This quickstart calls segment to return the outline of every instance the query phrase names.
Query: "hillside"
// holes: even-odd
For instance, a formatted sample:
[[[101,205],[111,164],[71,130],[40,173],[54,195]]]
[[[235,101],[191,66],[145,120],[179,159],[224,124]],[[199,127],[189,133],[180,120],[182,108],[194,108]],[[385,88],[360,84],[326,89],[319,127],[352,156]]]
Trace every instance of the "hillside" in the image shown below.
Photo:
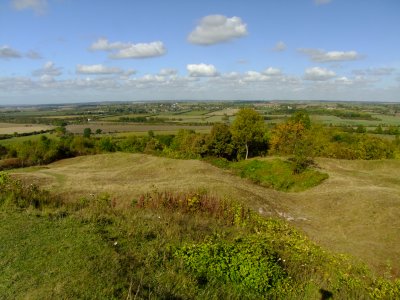
[[[379,273],[386,271],[388,265],[392,266],[394,274],[399,274],[400,237],[398,233],[400,226],[399,214],[400,210],[400,161],[346,161],[326,159],[318,160],[319,169],[329,174],[329,179],[313,189],[299,193],[284,193],[258,186],[207,163],[196,160],[176,160],[138,154],[115,153],[100,155],[79,157],[61,161],[45,166],[16,170],[14,173],[17,177],[37,183],[45,188],[61,194],[72,201],[83,196],[97,195],[105,192],[109,193],[118,207],[127,207],[143,193],[156,190],[161,191],[167,190],[174,191],[206,190],[211,194],[241,201],[264,215],[279,215],[307,233],[312,239],[334,251],[350,254],[363,260]]]

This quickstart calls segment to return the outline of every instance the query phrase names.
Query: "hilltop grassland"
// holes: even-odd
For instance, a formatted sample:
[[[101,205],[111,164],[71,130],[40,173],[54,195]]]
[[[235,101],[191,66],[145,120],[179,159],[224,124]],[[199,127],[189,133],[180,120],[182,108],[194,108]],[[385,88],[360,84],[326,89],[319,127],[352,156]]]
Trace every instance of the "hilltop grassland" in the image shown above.
[[[251,180],[241,178],[230,171],[221,169],[202,161],[194,160],[178,160],[138,154],[115,153],[92,156],[80,157],[59,161],[46,166],[14,170],[13,175],[30,183],[36,183],[44,188],[61,195],[72,202],[83,197],[94,198],[103,193],[108,193],[116,207],[126,208],[138,200],[141,194],[151,191],[166,191],[182,192],[194,190],[202,190],[218,197],[237,200],[265,216],[280,216],[306,232],[313,240],[336,252],[347,253],[364,261],[378,273],[382,274],[390,269],[393,275],[400,275],[400,267],[398,259],[400,253],[399,219],[400,207],[400,160],[352,161],[325,159],[317,159],[318,169],[328,174],[329,178],[319,185],[306,191],[295,193],[280,192],[254,184]]]

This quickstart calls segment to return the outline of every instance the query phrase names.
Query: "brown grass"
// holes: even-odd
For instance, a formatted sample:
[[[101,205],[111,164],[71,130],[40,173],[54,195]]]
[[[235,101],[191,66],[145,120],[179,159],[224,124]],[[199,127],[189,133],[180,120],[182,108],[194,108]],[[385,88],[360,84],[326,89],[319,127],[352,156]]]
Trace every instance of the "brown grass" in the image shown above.
[[[16,132],[19,133],[28,133],[36,131],[47,130],[54,128],[53,126],[42,125],[30,124],[22,124],[4,123],[0,123],[0,134],[12,134]]]
[[[219,197],[226,197],[243,202],[264,215],[279,215],[307,233],[312,239],[337,252],[348,253],[363,260],[380,273],[384,272],[388,262],[392,265],[395,274],[400,275],[400,207],[400,161],[393,160],[381,161],[350,161],[326,159],[321,159],[317,161],[322,171],[329,174],[329,179],[319,186],[301,193],[284,193],[261,187],[201,161],[193,160],[177,160],[138,154],[115,153],[102,155],[82,157],[60,161],[46,167],[15,171],[16,176],[35,182],[49,189],[63,194],[72,200],[84,196],[89,197],[104,192],[110,193],[119,207],[128,206],[142,194],[154,190],[162,191],[167,190],[181,192],[202,189]]]

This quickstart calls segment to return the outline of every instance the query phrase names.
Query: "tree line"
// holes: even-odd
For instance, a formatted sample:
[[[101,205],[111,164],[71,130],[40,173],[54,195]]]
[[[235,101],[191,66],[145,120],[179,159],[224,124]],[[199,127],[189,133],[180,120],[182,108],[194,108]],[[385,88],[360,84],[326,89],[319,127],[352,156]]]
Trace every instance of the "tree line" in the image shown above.
[[[137,152],[170,157],[191,159],[196,158],[214,157],[234,161],[256,156],[271,155],[288,156],[293,162],[295,172],[301,172],[311,163],[314,157],[326,157],[344,159],[374,159],[393,158],[400,145],[400,141],[398,137],[393,141],[365,134],[345,132],[335,129],[312,123],[307,113],[303,111],[297,111],[285,122],[276,125],[272,128],[268,128],[262,116],[252,108],[243,108],[237,114],[231,125],[224,123],[217,123],[213,125],[210,134],[197,133],[192,130],[181,130],[175,135],[157,135],[150,130],[146,136],[139,136],[117,137],[92,135],[91,131],[85,129],[82,135],[74,135],[66,131],[64,126],[54,130],[59,138],[49,138],[43,135],[37,140],[31,140],[13,144],[9,146],[0,146],[0,169],[46,164],[57,160],[76,156],[118,151],[129,152]]]

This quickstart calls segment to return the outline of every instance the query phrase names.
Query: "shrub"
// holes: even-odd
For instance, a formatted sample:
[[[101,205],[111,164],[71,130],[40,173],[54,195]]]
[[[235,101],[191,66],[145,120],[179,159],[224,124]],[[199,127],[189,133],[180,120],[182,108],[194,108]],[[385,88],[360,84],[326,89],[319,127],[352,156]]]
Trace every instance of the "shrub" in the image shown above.
[[[319,184],[323,181],[328,178],[328,175],[311,169],[303,170],[300,172],[294,172],[295,168],[299,167],[298,164],[288,161],[283,161],[279,159],[275,159],[273,160],[268,160],[262,161],[258,160],[242,161],[235,163],[231,163],[230,165],[233,170],[242,177],[248,178],[258,184],[281,191],[302,191],[315,186]]]
[[[255,235],[251,235],[243,238],[238,238],[231,242],[214,238],[200,244],[182,247],[176,251],[175,256],[182,258],[186,267],[194,273],[197,278],[209,281],[221,281],[225,283],[233,283],[233,287],[241,291],[266,295],[272,289],[278,286],[286,277],[285,272],[280,264],[281,260],[273,249],[269,240]]]

